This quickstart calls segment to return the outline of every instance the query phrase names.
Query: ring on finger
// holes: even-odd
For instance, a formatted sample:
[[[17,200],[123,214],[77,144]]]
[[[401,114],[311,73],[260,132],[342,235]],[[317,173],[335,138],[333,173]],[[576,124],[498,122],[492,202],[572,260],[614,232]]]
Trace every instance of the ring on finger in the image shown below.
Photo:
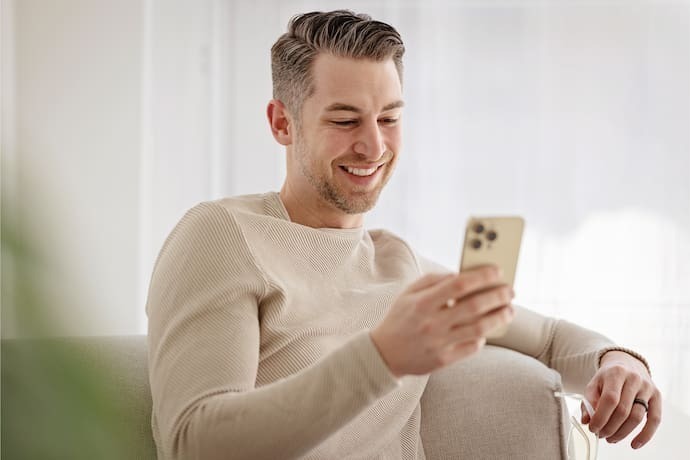
[[[639,398],[635,398],[633,402],[633,406],[635,404],[639,404],[643,406],[645,410],[645,412],[648,412],[649,409],[648,402],[643,399]]]

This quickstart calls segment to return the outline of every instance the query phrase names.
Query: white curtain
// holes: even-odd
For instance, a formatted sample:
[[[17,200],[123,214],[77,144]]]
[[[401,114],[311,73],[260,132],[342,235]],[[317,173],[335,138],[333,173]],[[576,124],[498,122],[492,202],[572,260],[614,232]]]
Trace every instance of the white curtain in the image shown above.
[[[368,221],[368,226],[388,228],[409,240],[421,253],[449,267],[457,268],[463,227],[469,215],[521,214],[527,223],[516,283],[517,303],[591,327],[647,356],[668,404],[690,416],[690,80],[690,4],[686,1],[378,1],[347,1],[346,7],[394,24],[402,34],[407,46],[405,61],[405,149],[397,172]],[[189,205],[201,199],[279,189],[284,171],[282,150],[272,140],[265,119],[265,105],[271,95],[269,49],[294,13],[344,7],[341,2],[276,0],[260,2],[209,0],[194,4],[204,20],[196,23],[197,53],[204,78],[180,80],[165,98],[151,103],[151,130],[159,130],[167,147],[150,146],[152,163],[182,159],[152,180],[151,225],[145,259],[150,260],[171,227]],[[173,129],[181,111],[188,115],[200,107],[207,124],[194,125],[205,134],[193,142],[176,142],[187,128]],[[184,65],[159,73],[161,53],[180,58],[179,49],[154,53],[151,88],[184,71]],[[153,36],[169,21],[161,11],[171,2],[153,2]],[[199,185],[170,204],[170,193],[191,182]],[[169,31],[183,35],[190,25],[180,21]],[[202,169],[204,174],[190,177],[190,164]]]

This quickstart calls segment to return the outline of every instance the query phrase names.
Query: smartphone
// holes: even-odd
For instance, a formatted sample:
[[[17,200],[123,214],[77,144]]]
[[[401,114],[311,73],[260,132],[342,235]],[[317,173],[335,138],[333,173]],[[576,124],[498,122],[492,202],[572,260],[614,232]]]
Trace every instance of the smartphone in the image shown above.
[[[524,226],[524,219],[517,216],[507,217],[470,217],[467,222],[460,264],[460,272],[481,266],[491,264],[499,266],[503,273],[502,281],[512,287],[514,282]],[[486,337],[493,338],[502,336],[507,331],[507,327],[501,327],[490,332]]]

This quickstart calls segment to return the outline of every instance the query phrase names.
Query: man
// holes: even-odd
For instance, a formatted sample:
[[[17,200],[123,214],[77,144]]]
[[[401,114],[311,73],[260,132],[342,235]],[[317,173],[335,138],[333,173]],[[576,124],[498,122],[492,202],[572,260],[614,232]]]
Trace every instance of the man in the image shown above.
[[[364,231],[363,216],[374,204],[397,164],[401,143],[403,42],[392,26],[344,11],[298,15],[272,48],[274,95],[266,111],[274,138],[286,148],[287,175],[280,193],[235,197],[198,205],[186,214],[163,246],[152,279],[148,303],[153,426],[160,458],[339,458],[354,450],[360,458],[425,458],[419,434],[420,401],[429,373],[479,352],[492,329],[511,323],[508,334],[494,343],[521,351],[540,349],[566,381],[587,383],[586,395],[596,409],[593,417],[584,419],[592,431],[614,443],[624,438],[647,417],[645,426],[632,443],[637,448],[650,440],[660,421],[661,397],[641,356],[617,347],[598,334],[512,306],[513,290],[500,282],[501,275],[494,266],[463,273],[446,273],[416,255],[403,240],[386,231]]]

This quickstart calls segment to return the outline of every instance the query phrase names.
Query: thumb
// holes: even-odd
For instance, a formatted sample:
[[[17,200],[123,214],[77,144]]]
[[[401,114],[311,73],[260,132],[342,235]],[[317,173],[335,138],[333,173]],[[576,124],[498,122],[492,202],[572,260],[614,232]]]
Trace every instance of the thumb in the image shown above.
[[[601,394],[601,385],[597,375],[596,374],[586,387],[583,395],[586,401],[583,401],[581,405],[582,419],[583,424],[589,423],[590,419],[598,405]]]
[[[590,422],[591,419],[589,414],[588,413],[584,403],[582,403],[581,406],[581,424],[586,425]]]

